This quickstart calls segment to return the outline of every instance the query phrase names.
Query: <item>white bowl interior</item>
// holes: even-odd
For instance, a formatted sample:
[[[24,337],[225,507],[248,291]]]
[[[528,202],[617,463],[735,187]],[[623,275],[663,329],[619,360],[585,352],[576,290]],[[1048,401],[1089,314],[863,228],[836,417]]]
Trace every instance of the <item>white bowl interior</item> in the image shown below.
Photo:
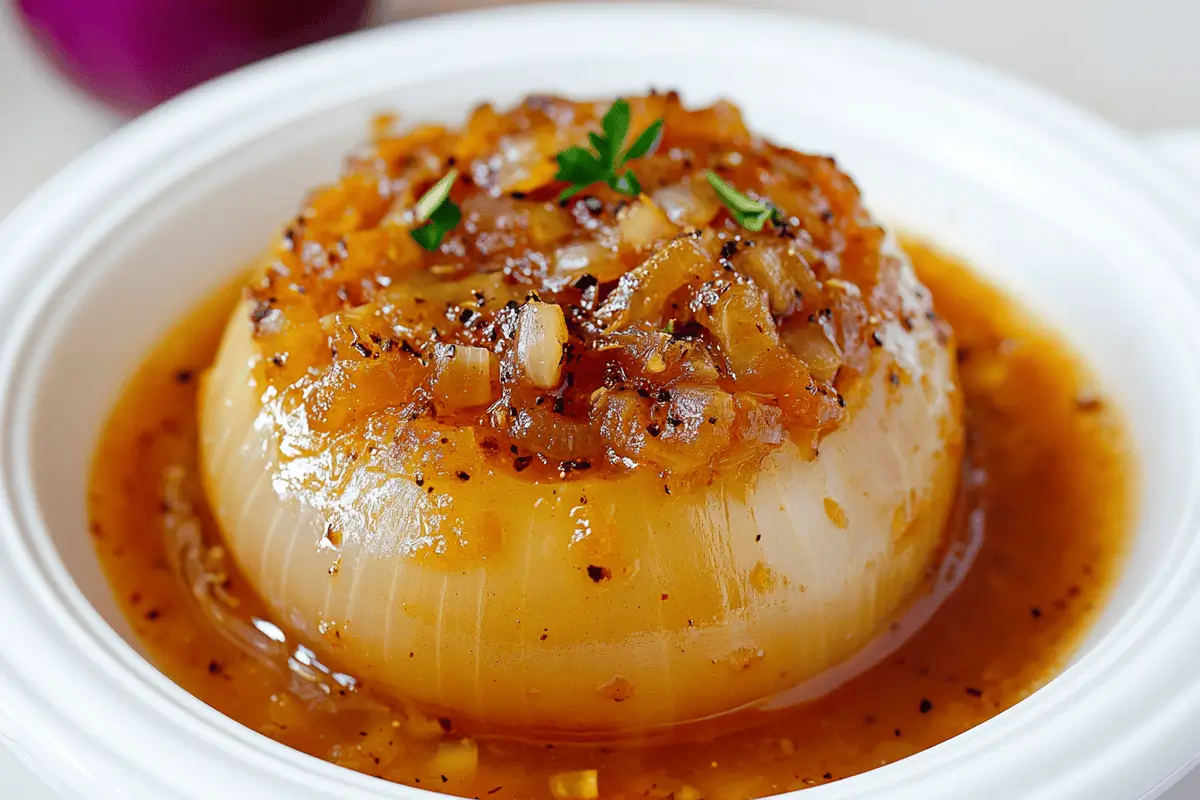
[[[86,475],[102,422],[137,363],[182,313],[225,282],[260,251],[310,187],[334,177],[343,154],[358,141],[372,112],[397,109],[407,123],[425,119],[457,121],[480,99],[510,102],[535,89],[595,97],[656,87],[680,89],[693,105],[726,95],[741,104],[753,128],[799,149],[829,152],[859,181],[871,206],[885,219],[960,253],[1068,336],[1125,413],[1139,452],[1141,497],[1136,542],[1118,589],[1076,660],[1084,660],[1110,633],[1137,624],[1135,611],[1155,601],[1155,593],[1180,581],[1194,532],[1181,522],[1190,511],[1198,435],[1194,411],[1200,404],[1194,366],[1196,289],[1176,268],[1196,260],[1181,244],[1179,223],[1128,189],[1123,166],[1097,170],[1092,147],[1121,147],[1121,142],[1073,143],[1033,118],[1022,120],[1008,97],[998,110],[971,96],[976,74],[963,81],[937,73],[942,62],[909,59],[911,69],[870,57],[875,45],[851,37],[859,50],[848,56],[845,37],[812,35],[793,55],[800,66],[784,80],[745,80],[774,70],[779,47],[759,53],[749,49],[735,71],[696,44],[637,45],[656,56],[633,59],[599,50],[582,62],[565,52],[436,67],[423,74],[342,71],[335,81],[322,61],[307,64],[314,90],[294,104],[266,112],[243,103],[250,121],[179,136],[178,157],[152,160],[44,265],[48,274],[26,304],[21,371],[10,390],[17,450],[30,460],[10,468],[26,476],[31,495],[20,502],[43,521],[50,540],[31,544],[64,564],[63,591],[70,595],[70,579],[108,624],[137,648],[100,571],[86,526]],[[166,131],[195,121],[170,105],[140,124]],[[106,156],[127,160],[131,137],[111,142]],[[230,105],[242,103],[232,85],[225,91]]]

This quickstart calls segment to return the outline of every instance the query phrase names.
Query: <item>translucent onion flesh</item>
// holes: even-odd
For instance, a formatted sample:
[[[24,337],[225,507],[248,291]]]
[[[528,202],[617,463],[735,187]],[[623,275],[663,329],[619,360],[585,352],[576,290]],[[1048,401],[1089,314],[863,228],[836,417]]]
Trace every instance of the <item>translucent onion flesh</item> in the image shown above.
[[[294,415],[256,375],[260,357],[244,307],[234,313],[200,397],[203,470],[214,514],[241,569],[282,621],[326,660],[378,690],[454,717],[456,725],[549,738],[618,739],[667,731],[680,736],[690,725],[762,704],[830,671],[860,650],[918,594],[942,541],[942,528],[955,492],[962,433],[952,349],[921,314],[914,314],[910,329],[890,322],[864,376],[845,393],[850,418],[820,442],[818,456],[790,440],[771,453],[757,470],[720,473],[709,486],[672,485],[651,471],[540,483],[490,467],[473,433],[427,419],[374,421],[371,435],[396,446],[367,448],[353,458],[330,450],[303,451]],[[901,263],[897,290],[914,311],[921,308],[910,268]]]

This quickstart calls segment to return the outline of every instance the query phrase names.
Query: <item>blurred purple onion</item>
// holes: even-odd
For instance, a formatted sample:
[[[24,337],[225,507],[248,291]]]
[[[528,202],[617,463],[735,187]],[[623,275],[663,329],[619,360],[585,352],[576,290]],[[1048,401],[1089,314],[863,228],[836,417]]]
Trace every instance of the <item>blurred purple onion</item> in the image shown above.
[[[203,81],[250,62],[356,29],[363,20],[371,0],[17,0],[17,7],[41,48],[70,80],[111,105],[128,112],[140,112]]]

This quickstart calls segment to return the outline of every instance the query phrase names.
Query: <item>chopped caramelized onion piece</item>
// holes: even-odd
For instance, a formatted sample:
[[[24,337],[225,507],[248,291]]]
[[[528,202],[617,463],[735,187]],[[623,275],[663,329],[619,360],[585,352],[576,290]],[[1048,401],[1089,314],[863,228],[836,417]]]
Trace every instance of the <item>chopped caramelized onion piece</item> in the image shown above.
[[[572,228],[571,221],[567,213],[553,204],[546,204],[529,210],[528,225],[529,234],[532,243],[540,247],[553,244],[567,237],[571,232]]]
[[[652,463],[660,468],[685,473],[707,466],[730,443],[734,416],[734,403],[731,395],[713,387],[685,387],[665,392],[661,401],[652,406],[647,405],[635,390],[599,390],[592,400],[592,409],[604,437],[619,455],[639,461]]]
[[[773,396],[784,410],[791,424],[800,429],[819,430],[839,421],[843,415],[843,407],[836,392],[824,384],[814,381],[806,366],[783,346],[763,293],[752,284],[732,284],[717,301],[700,315],[700,320],[711,332],[719,344],[738,388]]]
[[[752,370],[758,358],[763,354],[780,344],[775,324],[769,312],[764,292],[752,284],[738,283],[730,286],[711,307],[707,308],[700,318],[716,339],[735,379]]]
[[[552,156],[557,148],[555,139],[530,136],[503,137],[498,143],[498,157],[494,174],[494,184],[503,192],[529,192],[553,180],[556,169]]]
[[[618,216],[618,228],[622,243],[635,248],[643,248],[668,239],[680,232],[678,228],[655,204],[648,196],[642,194],[634,202],[622,209]]]
[[[794,327],[788,328],[781,332],[781,338],[791,352],[805,364],[812,375],[820,380],[832,381],[842,363],[841,352],[837,344],[829,338],[823,326],[816,324],[803,323]]]
[[[604,323],[608,331],[621,330],[641,321],[657,327],[664,324],[664,311],[675,291],[690,284],[699,284],[713,276],[716,267],[708,255],[691,236],[681,236],[669,242],[639,266],[622,277],[617,288],[610,294],[595,316]]]
[[[793,275],[795,271],[786,269],[784,261],[788,248],[768,245],[760,245],[741,249],[733,262],[738,269],[753,280],[758,287],[766,292],[769,299],[772,313],[783,316],[792,314],[802,305],[803,292]]]
[[[603,449],[596,431],[591,427],[574,419],[556,414],[545,404],[518,410],[514,417],[509,409],[501,408],[494,413],[496,425],[507,433],[510,438],[527,449],[554,461],[585,460],[600,457]]]
[[[557,249],[554,254],[554,275],[572,282],[586,274],[591,276],[601,283],[616,280],[627,271],[625,264],[620,260],[615,252],[596,241],[570,243]]]
[[[530,300],[521,310],[517,325],[517,360],[523,376],[534,386],[547,389],[557,386],[561,379],[564,349],[568,341],[568,332],[562,308],[554,304]]]
[[[783,414],[780,408],[762,397],[748,392],[739,392],[734,395],[734,407],[735,411],[734,434],[742,442],[753,445],[764,445],[764,452],[784,442],[786,435]]]
[[[498,379],[498,360],[495,354],[485,348],[473,346],[440,344],[435,347],[435,365],[434,396],[440,409],[455,410],[486,405],[494,399],[494,386]]]
[[[720,375],[706,347],[700,341],[677,338],[663,331],[634,329],[608,335],[596,341],[595,349],[618,361],[628,376],[642,379],[655,386],[663,387],[683,381],[704,382],[715,382]]]
[[[371,332],[386,330],[386,324],[375,309],[369,306],[339,311],[320,317],[320,326],[327,337],[327,346],[335,358],[347,358],[354,357],[369,358],[377,356],[382,349],[370,337]]]
[[[659,207],[673,224],[686,228],[702,228],[710,223],[721,208],[721,203],[715,194],[707,184],[701,185],[690,181],[668,186],[655,191],[652,197],[654,204]]]
[[[407,228],[394,225],[364,231],[357,231],[345,234],[342,238],[342,244],[345,255],[337,262],[332,276],[334,280],[351,282],[371,279],[378,275],[384,275],[393,278],[407,274],[417,268],[421,262],[420,248],[411,237]]]
[[[666,424],[652,449],[655,462],[665,468],[683,473],[709,465],[716,456],[730,444],[734,414],[734,404],[732,395],[713,387],[680,387],[673,390],[664,417]]]
[[[683,138],[700,137],[705,139],[721,141],[736,148],[750,143],[751,134],[744,121],[741,111],[729,101],[718,101],[710,107],[694,111],[688,111],[672,106],[667,109],[664,129],[669,134]]]
[[[459,135],[453,149],[453,154],[457,162],[466,163],[481,156],[494,147],[501,120],[500,116],[491,104],[485,103],[475,108]]]

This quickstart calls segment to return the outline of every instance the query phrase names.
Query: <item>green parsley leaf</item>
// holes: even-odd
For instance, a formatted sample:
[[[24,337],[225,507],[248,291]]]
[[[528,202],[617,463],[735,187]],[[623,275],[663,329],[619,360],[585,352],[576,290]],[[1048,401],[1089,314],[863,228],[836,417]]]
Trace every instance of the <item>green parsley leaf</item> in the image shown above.
[[[433,251],[437,249],[446,233],[458,225],[462,217],[461,209],[449,199],[450,192],[459,175],[458,169],[452,169],[449,173],[432,186],[418,201],[414,209],[416,220],[424,224],[409,233],[415,241],[426,250]]]
[[[766,203],[754,200],[743,194],[709,169],[706,178],[738,224],[753,232],[760,232],[768,220],[778,222],[781,216],[777,209]]]
[[[601,120],[602,133],[590,132],[588,138],[594,152],[577,145],[564,149],[555,156],[560,168],[554,179],[573,184],[560,194],[560,201],[564,201],[593,184],[603,182],[619,193],[634,196],[640,194],[642,187],[631,170],[620,173],[621,168],[628,162],[647,155],[660,138],[663,125],[662,119],[657,120],[641,133],[630,148],[622,153],[623,144],[629,132],[632,116],[631,108],[626,100],[617,98]]]
[[[618,98],[610,107],[602,119],[602,127],[607,141],[611,143],[612,153],[618,152],[628,133],[632,115],[629,103],[622,98]]]
[[[589,140],[599,157],[597,164],[602,162],[606,163],[610,160],[611,156],[608,149],[608,140],[599,134],[594,132],[589,132],[588,136]]]
[[[635,197],[641,193],[641,186],[633,172],[628,169],[622,176],[611,176],[607,178],[605,182],[617,192]]]
[[[570,182],[576,186],[564,192],[561,199],[569,197],[594,182],[596,174],[603,174],[604,168],[599,159],[587,149],[580,146],[573,146],[558,153],[556,157],[559,165],[559,169],[556,179]]]

